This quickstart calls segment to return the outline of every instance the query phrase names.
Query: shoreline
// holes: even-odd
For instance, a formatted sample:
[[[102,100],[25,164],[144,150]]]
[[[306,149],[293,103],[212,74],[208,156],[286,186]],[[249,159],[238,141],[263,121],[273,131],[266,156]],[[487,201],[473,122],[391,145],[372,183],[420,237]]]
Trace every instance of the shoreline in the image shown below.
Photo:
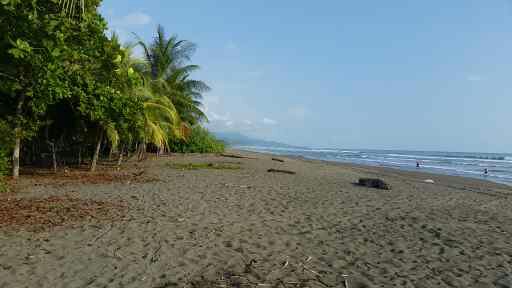
[[[277,153],[248,150],[237,148],[230,148],[231,151],[237,151],[251,153],[267,154],[279,157],[286,157],[292,159],[298,159],[306,161],[319,161],[326,164],[332,164],[344,166],[348,167],[361,168],[365,168],[372,169],[372,168],[385,170],[401,172],[421,175],[422,174],[426,176],[431,174],[431,178],[434,177],[443,176],[463,178],[467,180],[481,181],[487,183],[502,185],[511,189],[512,189],[512,182],[500,181],[495,181],[481,177],[482,178],[468,176],[464,175],[453,175],[446,173],[437,173],[433,171],[421,171],[422,167],[418,170],[404,168],[398,167],[388,167],[384,166],[370,165],[355,163],[347,161],[338,161],[319,159],[311,157],[312,158],[299,155],[277,154]]]
[[[44,199],[72,200],[71,206],[51,202],[48,217],[53,221],[58,213],[71,213],[79,205],[85,205],[86,211],[116,209],[115,217],[108,219],[110,213],[100,213],[100,219],[90,212],[78,222],[49,228],[39,232],[0,225],[0,287],[170,287],[232,287],[225,281],[244,281],[242,287],[255,287],[259,284],[301,283],[308,287],[324,287],[319,281],[334,287],[343,287],[345,274],[350,287],[419,287],[499,287],[497,283],[508,283],[512,277],[512,190],[503,185],[460,177],[406,172],[375,167],[361,167],[317,160],[304,160],[278,155],[284,162],[274,161],[272,154],[232,150],[227,151],[246,158],[235,158],[218,155],[176,154],[154,160],[126,163],[122,169],[123,177],[106,177],[115,172],[101,171],[102,179],[60,177],[58,183],[30,177],[20,179],[22,190],[18,194],[1,196],[3,200],[20,198],[26,203],[33,199],[38,200],[39,213],[44,210]],[[361,177],[379,177],[391,185],[391,190],[380,190],[352,185]],[[271,169],[292,171],[296,174],[270,173]],[[435,179],[435,183],[424,183],[425,178]],[[123,209],[118,209],[112,204],[122,204]]]

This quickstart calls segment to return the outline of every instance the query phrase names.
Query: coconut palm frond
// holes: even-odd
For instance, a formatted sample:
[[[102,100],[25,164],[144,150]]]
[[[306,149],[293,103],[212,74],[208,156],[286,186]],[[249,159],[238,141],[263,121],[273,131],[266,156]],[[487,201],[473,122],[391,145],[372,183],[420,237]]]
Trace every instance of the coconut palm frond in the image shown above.
[[[154,112],[153,113],[160,115],[160,118],[164,118],[167,121],[172,123],[174,122],[175,123],[179,122],[179,116],[177,111],[165,106],[158,103],[152,102],[145,102],[144,104],[144,108],[148,110],[155,109],[153,110]]]
[[[86,2],[85,0],[59,0],[59,4],[61,7],[62,12],[69,16],[69,17],[73,17],[77,15],[79,16],[83,16],[85,14]]]
[[[149,143],[153,143],[155,145],[160,148],[164,148],[168,147],[167,134],[158,123],[146,119],[146,139]]]
[[[104,127],[105,133],[107,137],[107,138],[111,144],[113,149],[116,149],[120,141],[120,137],[118,132],[116,129],[114,124],[110,122],[103,125]]]

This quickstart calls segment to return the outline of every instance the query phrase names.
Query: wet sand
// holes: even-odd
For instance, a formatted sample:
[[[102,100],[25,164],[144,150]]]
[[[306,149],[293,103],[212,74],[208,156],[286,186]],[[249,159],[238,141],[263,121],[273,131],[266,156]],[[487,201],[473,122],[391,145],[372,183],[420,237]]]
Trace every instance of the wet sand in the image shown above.
[[[57,185],[34,185],[34,179],[22,180],[20,191],[15,197],[41,198],[71,194],[80,199],[121,203],[127,208],[122,217],[111,221],[91,219],[68,226],[55,227],[45,231],[32,232],[27,229],[0,228],[0,287],[198,287],[199,283],[237,277],[242,284],[247,283],[261,287],[297,287],[297,282],[305,283],[306,287],[343,287],[346,278],[350,287],[511,287],[512,277],[512,189],[507,186],[473,179],[279,157],[286,162],[273,161],[271,155],[234,151],[254,159],[230,158],[212,155],[178,155],[139,163],[137,168],[157,181],[138,182],[126,180],[109,183],[64,183]],[[361,177],[378,177],[390,184],[392,189],[388,191],[366,188],[353,185]],[[185,170],[172,167],[172,163],[219,163],[236,169],[211,169]],[[267,172],[269,168],[294,171],[295,175]],[[435,183],[424,183],[431,178]]]

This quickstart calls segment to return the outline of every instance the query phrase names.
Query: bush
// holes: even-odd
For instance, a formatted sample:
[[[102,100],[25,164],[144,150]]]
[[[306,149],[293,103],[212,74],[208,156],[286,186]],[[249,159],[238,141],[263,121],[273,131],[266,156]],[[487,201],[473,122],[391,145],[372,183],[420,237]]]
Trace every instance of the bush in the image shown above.
[[[206,129],[199,126],[194,126],[186,140],[176,140],[170,141],[169,146],[171,152],[182,153],[220,153],[224,152],[225,148],[225,143],[217,139]]]
[[[0,147],[0,193],[3,193],[8,191],[8,187],[6,183],[4,178],[8,171],[9,166],[9,162],[8,160],[9,158],[7,153],[7,149]]]
[[[11,130],[5,122],[0,121],[0,135],[3,135],[0,139],[0,193],[7,192],[8,188],[4,178],[7,174],[10,166],[9,159],[9,152],[12,146],[13,134]]]
[[[6,149],[1,149],[4,147],[0,147],[0,177],[4,176],[7,174],[9,167],[9,158]]]
[[[0,171],[0,193],[8,192],[8,186],[5,180],[5,176],[7,172],[8,164],[7,158],[0,154],[0,169],[3,171]]]

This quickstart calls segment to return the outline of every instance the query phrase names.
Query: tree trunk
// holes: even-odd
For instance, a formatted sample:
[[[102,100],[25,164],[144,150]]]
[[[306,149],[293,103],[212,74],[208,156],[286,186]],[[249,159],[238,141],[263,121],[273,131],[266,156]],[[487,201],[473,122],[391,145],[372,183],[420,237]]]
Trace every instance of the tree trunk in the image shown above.
[[[81,147],[79,147],[78,156],[78,167],[80,167],[82,162],[81,152],[81,150],[82,152]]]
[[[50,143],[51,148],[52,152],[52,157],[53,167],[54,173],[57,173],[57,165],[56,152],[55,145],[54,143]]]
[[[138,160],[140,161],[144,160],[145,154],[147,148],[146,147],[146,143],[144,142],[140,145],[139,146],[139,150],[140,148],[139,153]]]
[[[92,163],[91,164],[90,171],[93,172],[96,170],[97,162],[98,159],[102,141],[103,141],[103,131],[100,127],[100,131],[97,144],[96,147],[93,157]]]
[[[19,122],[18,123],[14,131],[15,131],[15,146],[13,151],[12,162],[13,160],[12,167],[12,175],[14,179],[18,178],[19,176],[20,160],[20,154],[22,133],[22,129],[20,126]],[[21,120],[25,98],[25,93],[21,93],[16,110],[16,122]]]
[[[124,147],[120,149],[120,151],[117,165],[117,169],[119,170],[123,160],[123,157]]]
[[[114,151],[114,147],[111,145],[109,153],[109,161],[113,160],[112,159],[112,158]]]
[[[19,177],[19,169],[20,165],[19,164],[20,160],[20,156],[21,142],[20,128],[16,128],[15,131],[16,136],[15,141],[15,146],[13,151],[12,162],[12,175],[15,179]]]

